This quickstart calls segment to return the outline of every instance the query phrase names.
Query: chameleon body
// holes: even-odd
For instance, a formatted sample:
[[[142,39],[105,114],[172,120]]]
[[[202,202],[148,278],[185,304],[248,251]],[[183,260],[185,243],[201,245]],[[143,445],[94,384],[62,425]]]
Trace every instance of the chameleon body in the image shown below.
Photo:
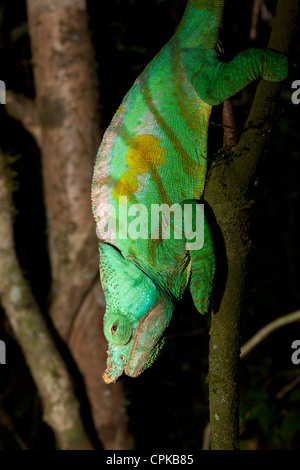
[[[203,221],[204,243],[200,249],[187,249],[186,220],[175,220],[174,212],[164,214],[159,218],[160,230],[168,224],[171,236],[164,238],[160,232],[151,238],[151,227],[158,223],[151,218],[151,209],[156,205],[175,206],[183,211],[187,204],[193,212],[192,227],[196,227],[196,215],[204,190],[207,162],[207,139],[210,113],[213,105],[219,104],[259,77],[277,82],[287,76],[287,60],[284,55],[268,49],[249,49],[241,52],[229,63],[222,62],[217,51],[218,37],[224,1],[189,0],[177,32],[140,75],[122,102],[105,134],[100,146],[94,170],[92,192],[93,212],[96,220],[100,255],[100,275],[106,301],[106,311],[104,317],[104,333],[108,341],[107,369],[102,377],[106,383],[114,382],[124,373],[134,378],[152,364],[164,341],[164,333],[171,319],[175,304],[189,286],[194,303],[200,314],[208,311],[215,269],[215,261],[212,237],[205,216]],[[139,221],[140,237],[128,235],[130,215],[133,221]],[[182,228],[182,237],[175,237],[175,229]],[[139,210],[143,217],[138,219]]]

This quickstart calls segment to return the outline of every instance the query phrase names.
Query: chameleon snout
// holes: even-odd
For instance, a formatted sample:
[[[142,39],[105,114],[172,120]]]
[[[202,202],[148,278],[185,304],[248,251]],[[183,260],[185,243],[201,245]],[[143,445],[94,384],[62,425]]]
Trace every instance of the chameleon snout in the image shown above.
[[[119,370],[116,370],[116,368],[113,363],[109,362],[108,364],[107,362],[107,367],[102,377],[103,380],[106,384],[115,383],[119,377],[123,374],[124,368]]]
[[[107,384],[114,383],[115,383],[120,376],[116,377],[113,377],[109,370],[106,370],[104,374],[102,376],[103,381]]]

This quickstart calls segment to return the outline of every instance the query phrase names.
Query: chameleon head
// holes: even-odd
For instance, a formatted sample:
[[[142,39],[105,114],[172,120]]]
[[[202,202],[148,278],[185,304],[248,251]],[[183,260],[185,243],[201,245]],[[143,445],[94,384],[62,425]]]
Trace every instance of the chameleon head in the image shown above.
[[[173,302],[159,290],[152,280],[139,268],[131,261],[126,259],[112,246],[105,244],[101,244],[100,251],[100,271],[102,284],[106,299],[106,310],[104,318],[104,333],[108,343],[108,349],[107,368],[102,379],[107,383],[115,382],[123,373],[131,377],[136,377],[152,364],[164,343],[164,332],[170,322],[173,311]]]

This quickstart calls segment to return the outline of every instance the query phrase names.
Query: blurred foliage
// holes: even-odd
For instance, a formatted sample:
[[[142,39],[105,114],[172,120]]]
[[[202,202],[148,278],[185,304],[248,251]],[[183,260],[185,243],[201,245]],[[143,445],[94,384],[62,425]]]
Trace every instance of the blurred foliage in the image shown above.
[[[253,197],[257,200],[252,228],[253,250],[241,332],[242,344],[260,328],[277,317],[300,307],[299,273],[300,265],[299,226],[300,188],[298,179],[300,162],[299,106],[292,105],[290,97],[291,82],[300,78],[299,61],[300,43],[299,34],[292,43],[291,62],[299,65],[291,69],[291,75],[285,86],[280,105],[281,111],[268,143]],[[124,379],[128,403],[130,426],[138,449],[175,448],[185,450],[201,449],[202,434],[208,420],[207,386],[205,381],[208,367],[209,318],[199,317],[187,296],[170,327],[170,338],[160,358],[153,367],[136,379]],[[96,2],[88,0],[90,26],[98,67],[103,129],[107,126],[119,104],[137,76],[171,36],[185,8],[185,0],[113,0],[102,2],[100,14]],[[299,409],[300,401],[300,384],[278,399],[278,393],[300,373],[300,369],[291,362],[291,343],[300,337],[300,328],[297,324],[280,329],[261,344],[241,363],[241,446],[246,449],[299,449],[300,425]],[[25,274],[32,284],[34,294],[45,312],[50,281],[39,152],[32,139],[19,124],[6,115],[5,106],[0,106],[1,127],[0,146],[11,155],[18,156],[12,167],[18,174],[14,200],[17,210],[15,233],[18,254]],[[39,399],[28,369],[3,312],[0,310],[0,337],[7,344],[7,365],[0,368],[0,449],[16,449],[22,447],[16,435],[30,448],[38,449],[54,448],[53,434],[42,421]],[[25,0],[0,0],[0,79],[6,81],[7,87],[30,97],[34,97],[34,88]],[[247,46],[267,46],[269,30],[262,21],[259,26],[258,38],[255,42],[249,40],[249,25],[252,1],[228,0],[225,15],[224,45],[228,59]],[[233,99],[238,127],[242,127],[249,111],[256,85],[252,84],[247,91]],[[212,153],[223,145],[220,129],[212,126],[210,147]],[[212,120],[220,124],[222,107],[213,109]],[[270,0],[266,3],[273,13],[277,2]],[[2,410],[10,417],[11,425],[7,425]]]

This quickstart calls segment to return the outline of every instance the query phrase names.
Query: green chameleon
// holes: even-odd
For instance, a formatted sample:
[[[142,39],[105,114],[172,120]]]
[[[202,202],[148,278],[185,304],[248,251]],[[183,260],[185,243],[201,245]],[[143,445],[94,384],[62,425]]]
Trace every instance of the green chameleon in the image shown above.
[[[93,213],[96,220],[100,255],[100,275],[106,301],[106,311],[104,317],[104,333],[108,343],[107,369],[102,377],[106,383],[115,382],[123,373],[134,378],[153,363],[165,340],[164,333],[171,319],[175,304],[180,300],[188,285],[197,310],[203,314],[209,310],[215,267],[214,247],[208,223],[200,210],[206,177],[207,159],[207,140],[209,121],[212,106],[220,104],[259,77],[273,81],[283,80],[287,76],[288,62],[283,54],[267,49],[248,49],[241,52],[229,63],[221,62],[218,33],[221,26],[224,0],[188,0],[184,15],[175,34],[139,76],[123,100],[104,136],[98,154],[94,170],[92,192]],[[204,238],[204,242],[195,247],[198,231]]]

